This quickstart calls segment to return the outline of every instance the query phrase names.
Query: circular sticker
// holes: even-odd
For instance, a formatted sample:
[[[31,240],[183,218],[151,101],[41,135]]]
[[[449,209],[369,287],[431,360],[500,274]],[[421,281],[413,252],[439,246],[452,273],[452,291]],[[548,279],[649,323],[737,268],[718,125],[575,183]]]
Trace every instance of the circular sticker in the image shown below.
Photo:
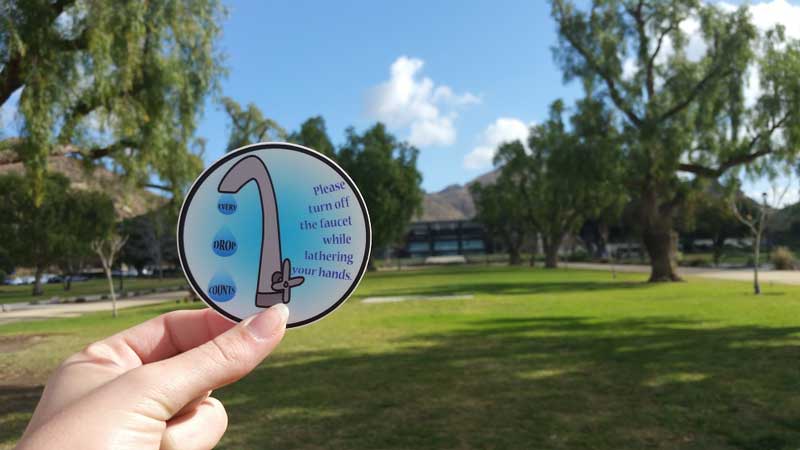
[[[290,311],[287,327],[296,327],[319,320],[343,303],[356,287],[365,272],[370,252],[370,222],[363,198],[350,177],[334,161],[313,150],[289,143],[259,143],[229,152],[203,172],[190,188],[182,206],[178,223],[178,246],[180,262],[192,288],[207,304],[229,319],[239,321],[278,303],[287,303]]]

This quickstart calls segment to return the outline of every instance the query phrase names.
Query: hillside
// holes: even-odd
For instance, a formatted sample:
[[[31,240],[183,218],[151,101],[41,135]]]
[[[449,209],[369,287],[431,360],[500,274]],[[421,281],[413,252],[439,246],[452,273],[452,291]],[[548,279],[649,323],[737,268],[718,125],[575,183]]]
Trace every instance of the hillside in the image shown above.
[[[426,193],[423,202],[423,213],[416,218],[416,221],[421,221],[463,220],[474,217],[475,213],[475,207],[469,190],[469,186],[476,183],[483,185],[493,182],[499,174],[499,170],[493,170],[474,179],[464,185],[453,184],[438,192],[432,193]]]
[[[120,177],[104,167],[97,167],[91,170],[84,167],[82,163],[74,158],[63,156],[53,156],[48,159],[48,167],[50,171],[61,173],[70,179],[73,188],[104,192],[110,195],[114,202],[117,214],[121,218],[127,218],[143,214],[158,207],[165,202],[165,198],[141,188],[130,188]],[[23,173],[24,169],[22,163],[0,164],[0,174],[11,172]]]

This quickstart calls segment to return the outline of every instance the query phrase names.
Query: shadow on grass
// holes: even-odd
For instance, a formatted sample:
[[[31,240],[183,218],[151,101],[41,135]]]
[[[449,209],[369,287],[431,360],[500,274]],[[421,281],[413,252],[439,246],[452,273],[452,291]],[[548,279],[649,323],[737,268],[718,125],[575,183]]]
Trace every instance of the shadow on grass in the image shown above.
[[[706,329],[687,319],[644,319],[596,322],[580,317],[550,317],[474,321],[461,330],[420,336],[396,344],[396,351],[376,354],[355,354],[345,351],[295,353],[277,356],[244,380],[217,393],[227,404],[231,424],[221,448],[435,448],[760,449],[796,449],[800,443],[800,372],[797,364],[799,327],[769,328],[750,326]]]
[[[26,426],[43,390],[43,386],[29,386],[7,385],[5,386],[0,386],[0,446],[6,445],[20,437]]]
[[[486,282],[481,279],[474,282],[465,281],[454,284],[427,286],[412,285],[407,288],[388,288],[371,291],[370,296],[395,296],[410,295],[431,296],[465,294],[502,295],[520,295],[555,294],[573,292],[593,292],[609,290],[645,289],[652,288],[654,284],[643,282],[576,281],[547,281],[535,280],[519,282]]]
[[[366,354],[343,350],[280,353],[245,379],[214,394],[226,403],[231,425],[219,448],[357,449],[377,448],[706,449],[797,449],[800,445],[800,375],[798,364],[800,327],[714,327],[681,317],[597,321],[581,316],[502,318],[466,322],[460,329],[419,335],[393,343],[392,351]],[[0,446],[20,436],[41,392],[41,387],[0,387]]]

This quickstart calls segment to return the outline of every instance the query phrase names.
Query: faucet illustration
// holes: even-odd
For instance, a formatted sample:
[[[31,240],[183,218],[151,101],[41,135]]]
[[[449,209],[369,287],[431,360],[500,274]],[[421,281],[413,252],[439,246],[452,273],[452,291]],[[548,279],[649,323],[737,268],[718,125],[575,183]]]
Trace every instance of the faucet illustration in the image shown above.
[[[246,156],[233,165],[222,178],[218,187],[219,193],[236,193],[251,181],[255,182],[258,188],[262,210],[262,235],[261,254],[259,264],[259,275],[255,303],[257,307],[265,308],[280,303],[288,303],[291,299],[291,289],[300,285],[304,282],[304,277],[291,277],[291,263],[289,259],[282,259],[277,204],[273,185],[269,172],[261,159],[255,156]]]

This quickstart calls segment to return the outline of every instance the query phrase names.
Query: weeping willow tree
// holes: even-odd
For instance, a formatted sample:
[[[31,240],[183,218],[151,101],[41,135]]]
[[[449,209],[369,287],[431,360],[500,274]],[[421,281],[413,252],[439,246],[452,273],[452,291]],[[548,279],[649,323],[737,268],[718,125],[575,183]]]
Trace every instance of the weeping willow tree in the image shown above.
[[[32,181],[35,203],[41,203],[44,192],[42,185],[49,155],[71,155],[91,165],[106,164],[132,182],[159,188],[178,196],[186,184],[202,167],[202,160],[191,150],[198,116],[208,93],[215,89],[222,70],[215,43],[220,33],[219,21],[225,13],[217,0],[106,1],[91,0],[0,0],[0,105],[14,105],[18,111],[18,136],[6,140],[0,164],[23,162]]]

